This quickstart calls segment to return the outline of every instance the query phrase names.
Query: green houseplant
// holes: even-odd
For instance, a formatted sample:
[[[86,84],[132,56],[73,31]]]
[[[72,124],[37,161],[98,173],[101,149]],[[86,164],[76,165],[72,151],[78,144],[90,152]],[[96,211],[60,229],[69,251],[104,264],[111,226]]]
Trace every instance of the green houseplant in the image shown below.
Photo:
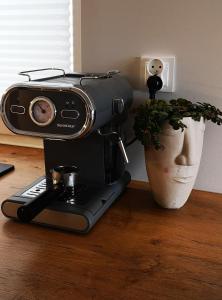
[[[191,117],[194,121],[200,121],[202,116],[204,120],[210,120],[218,125],[222,125],[222,113],[219,109],[212,105],[208,103],[199,103],[201,102],[193,103],[185,99],[180,98],[168,102],[164,100],[148,100],[137,108],[136,111],[134,127],[135,134],[138,140],[146,147],[150,143],[154,145],[156,149],[160,149],[164,147],[160,142],[159,135],[162,133],[163,125],[167,120],[174,130],[178,130],[180,129],[183,131],[186,126],[183,122],[183,118],[187,117]]]
[[[205,126],[205,121],[208,120],[218,125],[222,125],[222,113],[219,109],[212,105],[207,103],[193,103],[185,99],[176,99],[168,102],[163,100],[148,100],[137,108],[135,118],[134,129],[136,137],[144,145],[146,166],[151,189],[154,197],[158,204],[165,208],[169,208],[173,209],[182,207],[186,202],[194,185],[198,171],[201,157]]]

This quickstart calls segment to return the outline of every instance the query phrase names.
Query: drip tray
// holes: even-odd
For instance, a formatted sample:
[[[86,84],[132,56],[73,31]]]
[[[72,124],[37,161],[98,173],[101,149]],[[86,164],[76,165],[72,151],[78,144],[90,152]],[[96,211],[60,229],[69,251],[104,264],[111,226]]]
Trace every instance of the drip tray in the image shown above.
[[[80,192],[82,200],[76,203],[68,203],[59,199],[52,202],[40,213],[32,220],[32,223],[40,224],[45,226],[54,227],[66,230],[84,233],[88,232],[103,214],[124,191],[131,178],[129,173],[125,172],[119,180],[111,184],[98,187],[88,187],[82,186],[79,192]],[[40,195],[46,190],[46,180],[44,176],[38,180],[32,183],[29,187],[5,200],[2,204],[2,212],[6,217],[18,220],[17,215],[17,209],[26,203]]]

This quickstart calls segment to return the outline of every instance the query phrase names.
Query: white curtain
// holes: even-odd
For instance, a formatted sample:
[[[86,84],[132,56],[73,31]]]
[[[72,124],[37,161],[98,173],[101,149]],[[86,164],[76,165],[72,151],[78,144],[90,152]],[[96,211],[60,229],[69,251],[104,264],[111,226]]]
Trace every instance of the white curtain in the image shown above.
[[[56,67],[64,69],[69,72],[72,68],[72,42],[73,38],[72,23],[72,0],[0,0],[0,96],[5,89],[10,85],[16,82],[26,80],[25,78],[16,75],[21,71],[32,69],[52,67]]]

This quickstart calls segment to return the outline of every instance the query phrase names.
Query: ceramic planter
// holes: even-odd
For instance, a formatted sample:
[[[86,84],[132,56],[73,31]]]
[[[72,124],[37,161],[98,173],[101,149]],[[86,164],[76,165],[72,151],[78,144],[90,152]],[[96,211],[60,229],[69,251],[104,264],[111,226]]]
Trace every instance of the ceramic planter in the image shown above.
[[[145,151],[146,167],[151,188],[154,198],[159,205],[165,208],[174,209],[181,208],[186,202],[193,188],[197,176],[201,158],[205,126],[203,118],[198,122],[189,117],[183,119],[183,122],[187,127],[182,133],[181,130],[174,130],[167,122],[163,128],[163,132],[160,137],[161,144],[164,144],[164,150],[155,150],[154,146],[149,146]]]

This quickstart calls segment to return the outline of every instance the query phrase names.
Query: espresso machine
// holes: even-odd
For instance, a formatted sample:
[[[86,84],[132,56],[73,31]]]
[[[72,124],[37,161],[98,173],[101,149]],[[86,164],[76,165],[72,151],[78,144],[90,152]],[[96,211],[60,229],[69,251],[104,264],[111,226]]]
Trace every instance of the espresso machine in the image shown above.
[[[47,226],[83,233],[87,233],[111,205],[124,191],[131,178],[129,173],[125,169],[128,159],[125,149],[126,135],[123,128],[128,116],[128,112],[132,102],[132,89],[127,80],[116,71],[111,71],[107,73],[89,73],[85,74],[67,73],[60,69],[52,69],[61,71],[61,75],[46,77],[33,80],[31,74],[35,72],[49,69],[42,69],[22,72],[20,74],[28,77],[28,81],[11,86],[3,95],[1,111],[3,120],[8,129],[17,134],[44,138],[45,175],[4,201],[1,207],[3,214],[7,217],[27,223],[31,222]]]

